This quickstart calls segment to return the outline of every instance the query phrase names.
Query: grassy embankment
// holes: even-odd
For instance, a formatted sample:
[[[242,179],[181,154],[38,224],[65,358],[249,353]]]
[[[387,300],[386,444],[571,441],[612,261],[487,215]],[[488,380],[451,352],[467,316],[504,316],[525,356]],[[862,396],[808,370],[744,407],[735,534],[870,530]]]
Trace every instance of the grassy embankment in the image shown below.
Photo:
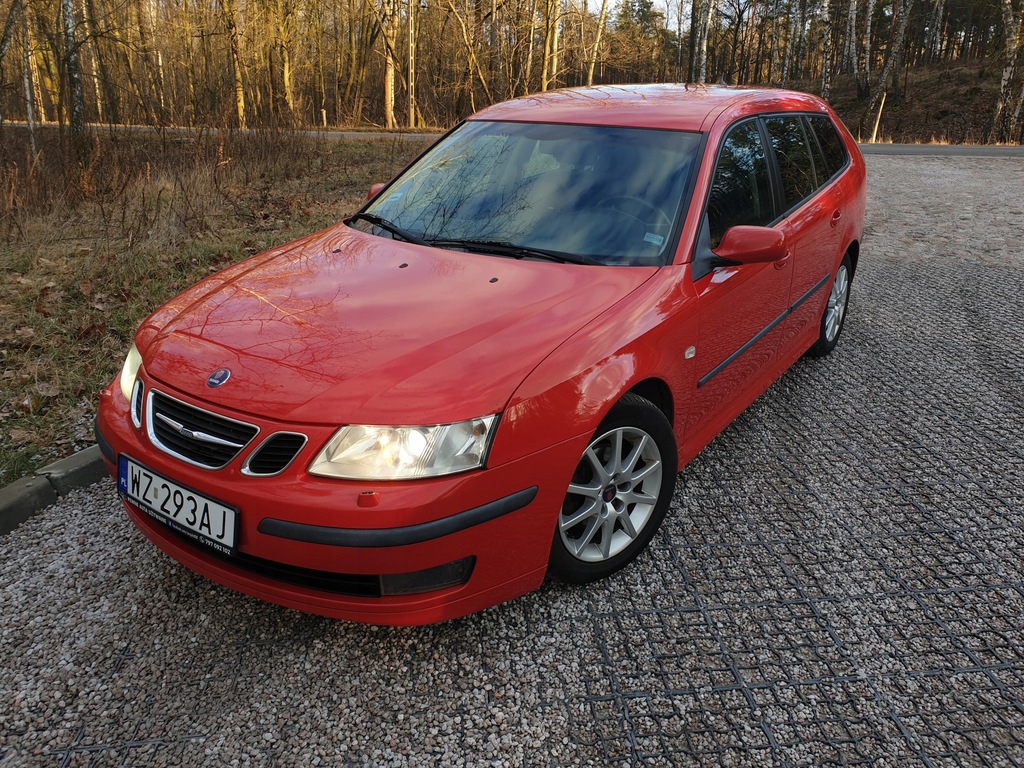
[[[97,135],[86,170],[68,174],[62,163],[57,131],[45,130],[38,160],[31,163],[25,133],[6,125],[0,134],[0,486],[92,443],[92,422],[98,390],[116,374],[138,323],[163,301],[206,275],[249,255],[334,223],[360,206],[371,183],[389,178],[424,147],[420,142],[397,140],[336,141],[270,132],[239,136],[198,135],[190,138],[163,138],[157,134]]]
[[[891,143],[981,144],[985,142],[999,88],[999,66],[973,63],[922,67],[905,72],[901,79],[902,97],[888,97],[882,112],[877,141]],[[833,84],[831,104],[855,137],[864,142],[870,141],[878,110],[867,113],[868,100],[857,98],[855,82],[853,76],[837,76]],[[815,93],[821,83],[800,83],[800,88]]]

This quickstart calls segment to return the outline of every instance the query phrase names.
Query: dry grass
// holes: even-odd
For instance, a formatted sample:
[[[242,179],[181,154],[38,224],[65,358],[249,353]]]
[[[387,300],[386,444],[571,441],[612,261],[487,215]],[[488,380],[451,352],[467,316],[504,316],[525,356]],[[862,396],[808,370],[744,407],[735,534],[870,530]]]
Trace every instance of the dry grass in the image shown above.
[[[57,133],[45,134],[38,156],[32,158],[25,135],[8,127],[0,133],[0,398],[0,485],[91,443],[96,392],[116,374],[138,322],[166,299],[210,273],[247,256],[332,223],[359,208],[370,183],[387,179],[423,148],[423,144],[399,139],[338,141],[272,131],[241,136],[198,134],[184,139],[142,134],[96,136],[87,166],[65,165]]]

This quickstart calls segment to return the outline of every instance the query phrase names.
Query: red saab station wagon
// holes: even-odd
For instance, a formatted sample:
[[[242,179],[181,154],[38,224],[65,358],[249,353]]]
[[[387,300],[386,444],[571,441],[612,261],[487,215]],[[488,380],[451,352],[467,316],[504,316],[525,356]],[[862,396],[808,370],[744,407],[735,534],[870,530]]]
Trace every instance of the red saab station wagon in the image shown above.
[[[828,355],[840,336],[859,253],[865,210],[865,168],[856,144],[825,102],[807,95],[774,90],[656,85],[559,90],[492,106],[456,126],[342,224],[237,263],[166,303],[141,325],[119,375],[101,395],[96,435],[131,520],[155,545],[189,568],[235,590],[303,611],[380,624],[423,624],[468,614],[536,589],[547,575],[576,584],[602,578],[624,567],[646,547],[667,512],[678,472],[799,357]]]

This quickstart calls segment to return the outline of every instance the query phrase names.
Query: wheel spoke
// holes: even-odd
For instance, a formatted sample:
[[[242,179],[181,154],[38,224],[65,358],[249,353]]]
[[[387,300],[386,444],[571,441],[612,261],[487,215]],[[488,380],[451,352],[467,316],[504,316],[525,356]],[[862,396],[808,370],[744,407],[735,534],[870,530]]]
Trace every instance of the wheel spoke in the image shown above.
[[[618,475],[622,470],[623,430],[615,430],[613,441],[612,457],[608,465],[607,470],[610,477]]]
[[[586,450],[585,456],[590,463],[595,475],[595,481],[601,486],[605,485],[610,478],[610,474],[601,461],[593,445]]]
[[[636,442],[629,454],[623,462],[622,473],[631,475],[634,468],[649,440],[648,436],[644,434],[639,441]]]
[[[599,498],[603,487],[600,483],[592,482],[592,483],[584,484],[570,483],[567,493],[593,499]]]
[[[615,516],[609,516],[604,521],[601,527],[602,531],[601,540],[598,546],[603,559],[608,559],[611,555],[611,546],[614,532],[615,520]]]
[[[620,499],[626,504],[635,504],[654,505],[657,501],[657,497],[634,489],[620,495]]]
[[[591,499],[568,517],[564,516],[560,516],[560,526],[561,530],[565,531],[569,530],[587,518],[598,514],[603,503],[597,499]]]
[[[650,461],[646,465],[636,472],[630,475],[629,480],[634,486],[640,483],[653,473],[661,470],[661,461]]]
[[[575,553],[578,557],[583,551],[590,544],[601,525],[601,518],[596,514],[591,520],[586,529],[583,535],[574,541]]]
[[[629,514],[622,514],[618,519],[624,531],[631,540],[637,537],[638,533]]]

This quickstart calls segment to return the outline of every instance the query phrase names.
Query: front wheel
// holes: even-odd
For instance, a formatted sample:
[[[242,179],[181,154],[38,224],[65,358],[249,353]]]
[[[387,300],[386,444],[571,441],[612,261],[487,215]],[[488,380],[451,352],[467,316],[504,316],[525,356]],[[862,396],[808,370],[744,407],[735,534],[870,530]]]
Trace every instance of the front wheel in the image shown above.
[[[852,276],[852,262],[849,255],[845,255],[833,280],[831,291],[821,320],[818,340],[808,351],[808,355],[812,357],[824,357],[831,353],[837,344],[845,321],[849,299]]]
[[[628,394],[609,411],[580,458],[561,506],[549,560],[549,573],[564,582],[586,583],[608,576],[630,563],[649,543],[664,518],[670,502],[677,471],[677,454],[674,436],[668,420],[650,401],[636,395]]]

